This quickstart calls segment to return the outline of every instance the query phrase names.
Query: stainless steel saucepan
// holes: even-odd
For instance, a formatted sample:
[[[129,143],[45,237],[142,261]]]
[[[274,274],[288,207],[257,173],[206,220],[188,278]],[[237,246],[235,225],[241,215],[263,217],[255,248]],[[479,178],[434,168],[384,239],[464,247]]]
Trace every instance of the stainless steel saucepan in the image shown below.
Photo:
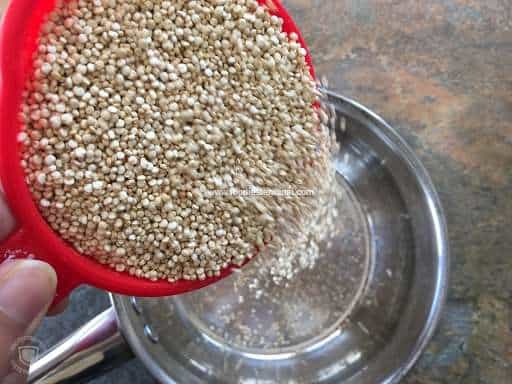
[[[336,133],[340,148],[336,158],[337,182],[344,193],[339,205],[338,221],[344,228],[324,251],[316,266],[298,277],[287,289],[276,290],[271,283],[252,278],[250,265],[240,273],[209,288],[177,297],[148,300],[131,297],[111,296],[112,306],[35,362],[30,368],[30,383],[80,383],[100,374],[105,370],[135,356],[141,360],[157,381],[164,383],[359,383],[372,384],[397,383],[414,364],[431,337],[438,322],[447,289],[449,261],[446,227],[442,208],[429,176],[409,147],[388,124],[368,109],[344,97],[328,93],[329,102],[336,111]]]

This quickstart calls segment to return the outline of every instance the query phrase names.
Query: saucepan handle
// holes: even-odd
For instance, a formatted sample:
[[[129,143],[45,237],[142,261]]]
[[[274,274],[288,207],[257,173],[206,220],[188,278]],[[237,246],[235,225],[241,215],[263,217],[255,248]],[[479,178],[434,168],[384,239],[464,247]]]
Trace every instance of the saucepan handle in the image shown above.
[[[109,308],[51,349],[47,353],[31,364],[29,372],[28,383],[47,384],[66,383],[75,384],[84,383],[118,366],[134,357],[132,352],[119,330],[116,315],[113,308]]]

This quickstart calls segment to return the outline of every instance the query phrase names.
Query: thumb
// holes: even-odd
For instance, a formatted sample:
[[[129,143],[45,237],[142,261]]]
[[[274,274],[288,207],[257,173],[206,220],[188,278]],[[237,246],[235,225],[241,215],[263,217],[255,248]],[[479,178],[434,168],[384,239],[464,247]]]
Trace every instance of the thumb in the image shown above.
[[[11,366],[11,356],[11,348],[17,339],[34,331],[41,321],[54,297],[57,280],[55,272],[48,264],[33,260],[22,260],[18,261],[8,261],[0,265],[0,382],[9,374]]]

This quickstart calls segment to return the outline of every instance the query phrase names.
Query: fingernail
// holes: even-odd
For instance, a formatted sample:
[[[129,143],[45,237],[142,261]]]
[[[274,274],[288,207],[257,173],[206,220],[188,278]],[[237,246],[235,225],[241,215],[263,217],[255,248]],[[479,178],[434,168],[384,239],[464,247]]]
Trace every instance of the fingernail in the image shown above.
[[[32,322],[36,318],[46,309],[54,296],[57,282],[57,278],[53,269],[46,263],[34,260],[22,260],[10,262],[5,265],[0,266],[0,311],[22,327],[28,327]]]

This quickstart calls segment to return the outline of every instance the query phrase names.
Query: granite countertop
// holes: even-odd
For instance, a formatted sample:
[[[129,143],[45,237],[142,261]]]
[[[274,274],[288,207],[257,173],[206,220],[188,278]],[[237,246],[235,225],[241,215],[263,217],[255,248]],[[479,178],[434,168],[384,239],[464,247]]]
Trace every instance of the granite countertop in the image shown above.
[[[331,88],[372,108],[394,126],[413,147],[431,174],[446,211],[452,255],[452,279],[448,302],[441,326],[429,348],[412,373],[404,381],[409,384],[459,383],[508,384],[512,379],[512,245],[510,237],[512,225],[512,1],[504,0],[290,0],[285,2],[294,13],[311,48],[318,72],[327,76]]]
[[[440,328],[425,354],[404,382],[410,384],[464,383],[509,384],[512,373],[512,246],[510,229],[512,225],[512,2],[504,0],[283,0],[301,27],[312,50],[318,73],[328,76],[331,88],[372,108],[395,126],[416,151],[432,175],[446,210],[453,258],[451,286],[448,303]],[[51,344],[109,305],[105,294],[86,287],[74,293],[70,309],[58,318],[47,320],[38,335]],[[147,383],[152,381],[141,364],[136,361],[93,383]]]

